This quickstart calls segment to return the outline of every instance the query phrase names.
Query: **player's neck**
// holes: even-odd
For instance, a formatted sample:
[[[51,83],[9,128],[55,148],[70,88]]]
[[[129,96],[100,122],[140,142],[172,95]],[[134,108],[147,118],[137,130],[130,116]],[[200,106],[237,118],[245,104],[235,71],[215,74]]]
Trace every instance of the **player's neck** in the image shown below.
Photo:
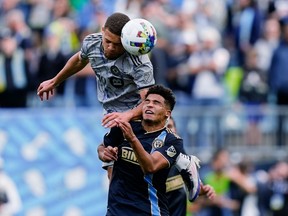
[[[149,121],[144,121],[144,119],[142,123],[144,130],[146,130],[148,133],[160,130],[164,128],[165,126],[165,122],[161,122]]]

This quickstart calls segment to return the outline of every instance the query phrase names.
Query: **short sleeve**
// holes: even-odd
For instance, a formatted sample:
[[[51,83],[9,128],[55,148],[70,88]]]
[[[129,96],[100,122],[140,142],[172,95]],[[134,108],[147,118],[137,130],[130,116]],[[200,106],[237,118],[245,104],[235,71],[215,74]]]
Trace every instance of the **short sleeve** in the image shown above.
[[[148,55],[143,55],[139,56],[130,56],[135,66],[135,71],[132,71],[134,72],[130,74],[134,79],[135,84],[136,84],[138,89],[141,89],[149,87],[155,84],[154,74],[153,69],[153,67]]]
[[[83,59],[88,59],[90,54],[96,53],[95,52],[95,47],[96,47],[101,43],[102,39],[102,35],[99,33],[93,33],[88,35],[83,39],[81,48],[80,53],[80,57]]]
[[[184,153],[183,140],[183,139],[173,134],[167,134],[170,135],[166,137],[164,144],[162,147],[155,150],[159,152],[166,158],[170,165],[171,166],[174,164],[177,158],[180,153]]]

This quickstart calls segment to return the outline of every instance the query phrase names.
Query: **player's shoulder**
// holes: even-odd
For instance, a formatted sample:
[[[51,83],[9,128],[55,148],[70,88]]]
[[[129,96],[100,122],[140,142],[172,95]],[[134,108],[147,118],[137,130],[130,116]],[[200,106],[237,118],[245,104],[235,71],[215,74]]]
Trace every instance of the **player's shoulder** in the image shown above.
[[[85,43],[94,42],[92,43],[102,42],[102,33],[92,33],[90,34],[89,34],[85,36],[83,41],[84,43],[87,42]]]
[[[134,130],[138,130],[143,129],[142,122],[141,120],[133,120],[129,122],[131,123],[130,124],[133,129]]]
[[[173,132],[170,128],[166,128],[167,135],[171,138],[174,139],[182,139],[177,133]]]
[[[129,54],[131,53],[126,52],[127,59],[136,67],[140,66],[146,63],[151,63],[149,56],[147,54],[145,55],[138,55],[140,56]]]

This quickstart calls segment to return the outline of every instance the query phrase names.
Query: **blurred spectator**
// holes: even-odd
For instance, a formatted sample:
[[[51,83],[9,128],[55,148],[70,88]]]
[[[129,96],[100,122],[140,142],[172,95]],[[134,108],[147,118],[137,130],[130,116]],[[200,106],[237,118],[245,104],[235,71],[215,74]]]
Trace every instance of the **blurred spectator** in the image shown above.
[[[108,12],[107,7],[109,7],[109,2],[108,5],[106,0],[106,5],[103,1],[99,0],[88,0],[87,2],[80,7],[75,11],[75,20],[77,24],[80,33],[81,32],[88,30],[92,32],[94,32],[99,31],[104,24],[105,21],[107,17],[110,13]],[[114,7],[111,3],[110,8]]]
[[[232,216],[233,210],[239,209],[239,202],[230,198],[229,196],[230,188],[230,179],[226,172],[230,165],[230,154],[227,150],[223,149],[218,149],[213,155],[210,165],[211,165],[211,170],[207,172],[202,179],[204,184],[209,184],[215,189],[216,195],[215,199],[211,201],[199,197],[196,203],[201,206],[201,209],[198,216]]]
[[[215,132],[217,145],[222,145],[221,121],[217,112],[221,110],[220,107],[224,105],[226,93],[223,82],[223,77],[227,69],[230,58],[229,52],[224,48],[222,47],[220,34],[218,30],[213,27],[205,27],[200,29],[199,30],[199,37],[201,44],[201,48],[189,59],[190,65],[190,69],[195,75],[195,80],[191,90],[192,94],[193,104],[200,107],[203,118],[198,119],[197,145],[206,146],[210,145],[211,140],[208,140],[208,130],[204,123],[208,121],[205,116],[210,115],[213,111],[215,118],[208,120],[212,120]]]
[[[267,18],[264,23],[264,27],[262,35],[256,42],[254,46],[256,52],[258,57],[258,60],[257,67],[267,74],[271,63],[272,54],[278,45],[280,40],[281,31],[280,30],[280,25],[278,20],[274,18]]]
[[[245,64],[243,68],[243,78],[240,85],[239,98],[240,102],[245,106],[246,112],[248,116],[248,126],[246,130],[246,144],[261,144],[262,138],[261,134],[262,134],[260,130],[259,125],[263,117],[263,109],[267,102],[268,93],[269,91],[267,81],[267,76],[265,72],[258,68],[258,58],[257,54],[254,49],[250,49],[246,55]]]
[[[25,15],[23,11],[19,9],[12,9],[5,15],[6,27],[4,28],[8,28],[11,32],[11,35],[16,39],[17,43],[17,47],[23,50],[25,59],[29,63],[28,67],[31,75],[35,75],[36,71],[34,66],[37,62],[38,65],[37,59],[34,58],[35,56],[33,48],[33,33],[30,27],[26,22],[25,17]],[[34,82],[33,85],[35,86],[37,85],[36,80],[31,81],[29,82]]]
[[[275,95],[276,99],[276,103],[279,107],[278,129],[277,130],[277,145],[282,145],[286,144],[285,139],[284,131],[285,111],[284,107],[288,105],[288,63],[287,59],[288,53],[288,17],[281,20],[282,27],[281,31],[282,35],[281,41],[279,45],[276,49],[274,53],[271,61],[271,65],[268,76],[268,80],[270,87],[271,94]]]
[[[46,32],[49,34],[53,34],[59,38],[60,42],[60,50],[63,54],[67,56],[71,56],[79,47],[80,45],[79,38],[77,32],[77,27],[75,21],[72,19],[67,17],[63,17],[55,20],[50,23],[49,24],[45,29],[45,34]]]
[[[9,29],[2,29],[0,37],[0,107],[18,108],[27,106],[27,96],[28,92],[32,90],[32,86],[31,82],[32,80],[28,65],[28,61],[25,59],[24,50],[17,46],[17,41],[15,37],[11,33]]]
[[[277,19],[281,20],[282,19],[286,16],[287,16],[288,12],[288,2],[285,0],[270,0],[269,9],[269,14],[276,18]]]
[[[233,19],[232,17],[234,36],[235,46],[237,55],[236,64],[243,65],[245,60],[245,56],[247,52],[255,43],[260,37],[261,33],[261,28],[263,20],[263,16],[260,12],[256,0],[242,0],[236,1],[234,0],[236,7],[236,11],[233,12]]]
[[[2,27],[6,25],[5,23],[5,19],[4,18],[8,12],[9,13],[11,10],[15,9],[19,9],[20,5],[20,0],[3,0],[1,1],[0,2],[0,17],[2,17],[2,19],[0,19],[0,26]]]
[[[200,28],[204,26],[212,26],[216,28],[218,30],[222,32],[224,30],[227,17],[227,15],[226,2],[222,0],[206,0],[204,1],[200,0],[196,1],[187,0],[183,0],[182,3],[181,8],[181,12],[184,13],[189,14],[192,16],[197,28]]]
[[[239,208],[233,209],[233,216],[258,216],[259,212],[257,208],[257,199],[255,195],[257,191],[256,181],[253,175],[254,167],[251,161],[247,159],[241,159],[227,171],[227,174],[230,179],[230,192],[229,192],[231,199],[236,200],[239,204]]]
[[[204,174],[203,180],[204,184],[210,184],[214,188],[217,195],[215,199],[211,201],[204,199],[200,198],[196,203],[200,207],[196,215],[203,216],[239,216],[243,215],[242,211],[246,212],[247,208],[247,201],[252,201],[252,199],[247,200],[249,194],[254,196],[257,190],[256,183],[253,176],[252,177],[253,171],[253,166],[250,161],[239,158],[240,160],[236,161],[232,161],[233,156],[225,149],[217,149],[214,153],[211,160],[210,165],[211,170]],[[252,203],[248,203],[250,204],[249,208],[250,212],[249,215],[253,216],[257,216],[257,206],[255,198]],[[246,216],[249,214],[243,214]]]
[[[169,52],[168,57],[168,68],[166,74],[166,84],[174,91],[177,98],[177,104],[180,106],[191,106],[192,102],[191,90],[193,87],[195,76],[193,69],[190,65],[194,55],[197,53],[199,45],[198,46],[199,41],[196,32],[194,28],[193,23],[182,23],[182,27],[179,33],[178,41],[173,44],[173,51]],[[191,143],[189,140],[189,134],[185,132],[190,119],[185,116],[181,116],[179,119],[178,130],[180,134],[184,141],[184,145],[191,147]],[[155,54],[153,52],[152,56]]]
[[[69,0],[54,0],[54,2],[51,13],[52,19],[52,20],[56,20],[62,18],[72,18],[72,11],[71,9]]]
[[[46,25],[47,26],[51,21],[51,12],[53,5],[53,1],[47,0],[41,0],[35,1],[29,1],[30,12],[27,19],[27,23],[31,28],[34,32],[35,31],[42,33]]]
[[[3,216],[12,216],[16,215],[21,212],[22,206],[22,202],[16,186],[12,178],[5,173],[3,169],[3,166],[4,162],[2,158],[0,158],[0,215]]]
[[[183,96],[179,95],[178,100],[178,104],[183,105],[190,105],[191,97],[191,90],[193,87],[195,77],[195,73],[193,69],[195,69],[190,66],[191,62],[190,58],[191,59],[198,50],[199,48],[199,42],[196,30],[193,22],[185,20],[185,16],[180,16],[182,17],[179,21],[179,27],[178,38],[174,41],[173,48],[169,53],[168,62],[169,60],[169,69],[167,72],[166,77],[167,85],[179,94],[179,90],[182,91]]]
[[[32,45],[32,41],[31,39],[32,33],[31,29],[27,24],[25,20],[24,14],[21,10],[17,9],[13,9],[7,13],[5,18],[6,22],[6,27],[9,28],[12,34],[12,36],[14,36],[17,41],[17,46],[23,49],[25,52],[30,49]]]
[[[44,38],[44,45],[42,50],[42,54],[40,57],[38,70],[37,75],[37,83],[41,83],[45,80],[49,79],[56,75],[64,66],[68,58],[68,57],[64,55],[61,49],[60,44],[60,39],[55,33],[51,31],[47,31]],[[57,96],[56,100],[50,101],[46,101],[45,105],[51,104],[53,106],[61,105],[63,106],[64,105],[64,101],[63,99],[65,82],[64,81],[57,89]],[[37,101],[38,98],[34,100]],[[49,67],[46,66],[49,65]],[[36,98],[36,93],[35,96]]]
[[[136,18],[140,18],[141,16],[141,8],[145,0],[116,0],[115,3],[115,11],[117,11],[123,13],[127,15],[132,19]]]
[[[268,171],[267,175],[261,175],[259,180],[258,187],[258,198],[259,208],[261,215],[286,216],[288,211],[288,162],[283,160],[275,163]]]

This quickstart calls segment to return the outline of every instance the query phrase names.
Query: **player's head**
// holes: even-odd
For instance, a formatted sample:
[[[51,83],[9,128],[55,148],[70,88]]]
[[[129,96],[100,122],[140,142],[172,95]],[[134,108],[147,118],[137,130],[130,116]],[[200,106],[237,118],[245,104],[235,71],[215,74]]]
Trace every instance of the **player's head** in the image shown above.
[[[103,44],[104,54],[106,58],[111,59],[115,59],[117,58],[125,52],[125,50],[121,42],[121,32],[123,27],[130,19],[128,16],[122,13],[114,13],[108,17],[103,27],[102,26]]]
[[[165,124],[166,120],[171,116],[171,113],[174,107],[176,102],[175,97],[171,89],[165,87],[161,85],[155,85],[151,87],[150,87],[146,94],[143,107],[143,119],[144,121],[157,122],[162,122]]]

